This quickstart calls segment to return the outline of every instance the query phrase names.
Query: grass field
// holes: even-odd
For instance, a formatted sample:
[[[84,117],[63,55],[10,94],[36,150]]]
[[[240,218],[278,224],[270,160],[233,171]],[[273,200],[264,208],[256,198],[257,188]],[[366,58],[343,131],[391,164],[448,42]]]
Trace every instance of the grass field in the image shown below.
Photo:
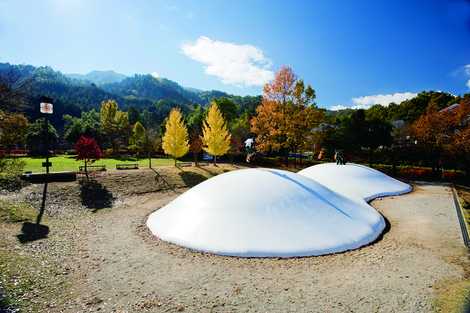
[[[52,165],[51,172],[65,171],[78,171],[80,165],[83,165],[83,161],[76,161],[75,156],[68,155],[57,156],[49,158]],[[127,158],[123,159],[113,158],[108,158],[104,159],[100,159],[91,165],[105,165],[108,170],[116,168],[116,164],[139,163],[139,167],[148,167],[148,159],[146,158],[139,159],[135,158]],[[26,165],[25,166],[24,171],[43,172],[46,170],[42,167],[42,163],[46,160],[42,157],[38,158],[30,157],[22,157],[18,159],[25,161]],[[174,165],[174,161],[168,158],[152,158],[152,166]]]

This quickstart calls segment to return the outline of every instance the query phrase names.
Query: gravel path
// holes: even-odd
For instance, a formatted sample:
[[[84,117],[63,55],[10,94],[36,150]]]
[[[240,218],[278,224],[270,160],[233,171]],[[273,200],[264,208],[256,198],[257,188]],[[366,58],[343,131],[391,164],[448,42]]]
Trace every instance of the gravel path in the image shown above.
[[[147,215],[177,196],[172,192],[161,192],[127,198],[122,206],[103,212],[83,221],[77,228],[82,233],[74,267],[69,277],[72,286],[71,297],[76,297],[57,311],[76,312],[98,311],[103,312],[355,312],[431,312],[434,308],[433,303],[444,283],[469,279],[464,269],[470,269],[468,253],[463,244],[455,210],[452,205],[451,193],[447,187],[427,185],[416,186],[414,192],[406,195],[375,200],[373,204],[390,222],[391,228],[380,241],[361,249],[340,254],[318,257],[287,259],[245,259],[197,253],[159,241],[151,236],[144,225]]]

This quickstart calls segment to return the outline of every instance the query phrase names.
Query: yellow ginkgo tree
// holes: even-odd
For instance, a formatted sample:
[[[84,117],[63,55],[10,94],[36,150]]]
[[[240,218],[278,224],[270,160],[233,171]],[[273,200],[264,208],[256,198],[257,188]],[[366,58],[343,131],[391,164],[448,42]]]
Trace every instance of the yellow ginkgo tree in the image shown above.
[[[184,124],[182,115],[179,109],[173,108],[170,113],[165,127],[165,133],[163,137],[162,144],[163,149],[165,153],[172,156],[174,160],[176,167],[176,162],[177,158],[184,156],[189,150],[188,136],[188,132],[186,127]]]
[[[230,144],[231,136],[228,130],[223,117],[216,103],[214,101],[210,107],[206,118],[203,125],[203,134],[202,139],[204,152],[205,151],[210,154],[214,157],[214,164],[216,164],[216,158],[227,153],[230,148]]]

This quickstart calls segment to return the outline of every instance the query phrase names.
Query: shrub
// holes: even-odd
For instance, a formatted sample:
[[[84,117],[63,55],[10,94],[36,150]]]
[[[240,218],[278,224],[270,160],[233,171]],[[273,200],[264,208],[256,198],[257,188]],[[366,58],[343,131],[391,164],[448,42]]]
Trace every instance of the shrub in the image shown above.
[[[409,167],[399,168],[399,176],[405,177],[409,179],[432,179],[434,175],[434,174],[430,168],[421,168]]]
[[[442,178],[449,181],[456,181],[463,178],[464,176],[462,172],[456,171],[444,171],[442,174]]]
[[[23,222],[28,221],[34,221],[36,214],[36,210],[27,203],[19,202],[13,202],[2,200],[0,200],[0,221],[11,223]]]
[[[20,179],[20,175],[22,174],[25,164],[24,160],[2,158],[0,161],[0,189],[3,190],[13,191],[18,190],[25,186],[27,183]]]
[[[113,156],[113,149],[111,148],[106,148],[108,149],[104,149],[103,152],[103,157],[108,158]]]

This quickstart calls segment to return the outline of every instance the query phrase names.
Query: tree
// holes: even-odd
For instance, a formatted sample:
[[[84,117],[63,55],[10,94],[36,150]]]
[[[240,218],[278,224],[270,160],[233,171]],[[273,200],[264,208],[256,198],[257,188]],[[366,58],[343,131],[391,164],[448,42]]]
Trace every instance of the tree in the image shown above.
[[[102,102],[100,112],[100,122],[102,131],[107,137],[111,143],[113,151],[113,153],[118,153],[121,143],[127,142],[129,126],[129,121],[127,112],[119,111],[117,102],[113,100],[107,100]]]
[[[190,131],[190,133],[196,132],[199,133],[201,132],[202,126],[205,116],[205,112],[203,107],[199,105],[196,105],[193,111],[187,115],[187,122],[188,128]]]
[[[217,99],[213,100],[217,105],[223,116],[225,121],[226,121],[227,125],[230,125],[233,120],[237,117],[239,108],[235,102],[226,97],[222,97]]]
[[[432,163],[432,168],[435,173],[440,171],[441,157],[446,145],[450,140],[451,134],[451,124],[449,121],[449,112],[439,112],[436,106],[432,105],[427,108],[426,113],[422,115],[413,123],[412,127],[413,133],[417,141],[424,151],[426,156],[430,158]]]
[[[194,161],[196,166],[198,166],[198,156],[201,151],[202,151],[203,145],[199,132],[195,131],[194,131],[191,133],[190,150],[193,154]]]
[[[145,132],[144,140],[143,145],[143,149],[147,154],[148,159],[149,163],[149,168],[152,168],[152,155],[154,151],[157,151],[161,149],[161,137],[157,131],[151,129],[147,129]]]
[[[144,127],[140,122],[136,122],[132,130],[132,133],[129,141],[130,147],[131,150],[134,151],[139,154],[139,153],[143,152],[144,147],[146,138],[146,131]]]
[[[184,124],[182,115],[179,109],[174,108],[170,112],[168,119],[165,126],[165,133],[163,137],[163,143],[162,145],[165,153],[172,156],[174,160],[176,167],[176,162],[177,158],[184,156],[188,152],[189,148],[188,139],[188,133],[185,125]]]
[[[29,124],[26,134],[26,141],[30,154],[38,156],[45,153],[45,139],[46,137],[44,123],[44,119],[37,119],[34,123]],[[59,136],[56,130],[52,124],[48,122],[48,129],[47,131],[49,148],[53,149],[58,142]]]
[[[245,151],[244,142],[250,135],[250,128],[249,117],[246,112],[239,117],[234,120],[230,126],[231,140],[231,153],[233,156],[241,154]]]
[[[448,146],[448,150],[456,160],[458,165],[459,165],[465,170],[467,177],[470,177],[470,94],[467,94],[461,101],[456,111],[451,113],[450,121],[451,121],[453,130],[452,135],[452,140]]]
[[[216,166],[216,158],[227,153],[230,148],[230,144],[231,136],[227,129],[225,122],[221,113],[216,103],[214,101],[209,108],[208,114],[203,126],[203,137],[201,137],[203,144],[203,150],[214,156],[214,163]]]
[[[279,102],[263,99],[262,103],[256,110],[257,115],[251,119],[251,130],[256,136],[256,149],[261,152],[267,152],[278,151],[285,147],[286,143],[285,121],[286,117],[285,113],[283,111]]]
[[[202,131],[202,127],[205,116],[205,112],[204,108],[200,105],[196,105],[193,111],[187,115],[187,123],[190,135],[190,150],[193,155],[194,162],[197,167],[198,163],[198,156],[202,150],[203,143],[200,137]]]
[[[89,179],[88,172],[88,167],[87,169],[88,164],[94,162],[102,157],[102,153],[100,148],[94,138],[87,137],[81,136],[77,142],[74,147],[77,153],[76,160],[84,160],[84,165],[85,173],[87,180]]]
[[[140,121],[140,114],[138,110],[138,109],[133,106],[130,106],[127,113],[128,115],[129,123],[132,125]]]
[[[287,164],[289,151],[297,151],[309,148],[311,144],[305,138],[314,138],[310,134],[313,129],[323,120],[323,112],[316,108],[314,101],[316,96],[314,89],[310,86],[305,87],[304,82],[296,76],[290,67],[282,67],[276,74],[274,80],[265,85],[262,102],[256,109],[256,116],[251,119],[251,131],[256,134],[256,150],[263,152],[282,152],[285,156]]]
[[[98,139],[101,138],[100,127],[100,115],[94,109],[87,112],[83,111],[81,114],[81,117],[74,117],[67,114],[63,116],[65,122],[64,135],[64,139],[72,144],[76,143],[81,136],[96,138]]]
[[[15,81],[19,81],[18,77],[13,79],[13,81],[10,80],[5,77],[0,77],[0,110],[11,111],[16,111],[25,110],[27,107],[27,92],[29,89],[31,83],[31,79],[22,79],[20,84],[12,82]],[[12,71],[11,70],[10,75]]]
[[[456,132],[453,138],[452,143],[451,150],[455,156],[457,160],[457,164],[458,164],[464,169],[466,174],[469,179],[470,177],[470,125],[468,125],[457,132]]]
[[[27,128],[28,130],[28,121],[24,115],[19,113],[9,113],[0,111],[0,146],[3,146],[7,148],[10,148],[16,145],[22,145],[25,143]]]

